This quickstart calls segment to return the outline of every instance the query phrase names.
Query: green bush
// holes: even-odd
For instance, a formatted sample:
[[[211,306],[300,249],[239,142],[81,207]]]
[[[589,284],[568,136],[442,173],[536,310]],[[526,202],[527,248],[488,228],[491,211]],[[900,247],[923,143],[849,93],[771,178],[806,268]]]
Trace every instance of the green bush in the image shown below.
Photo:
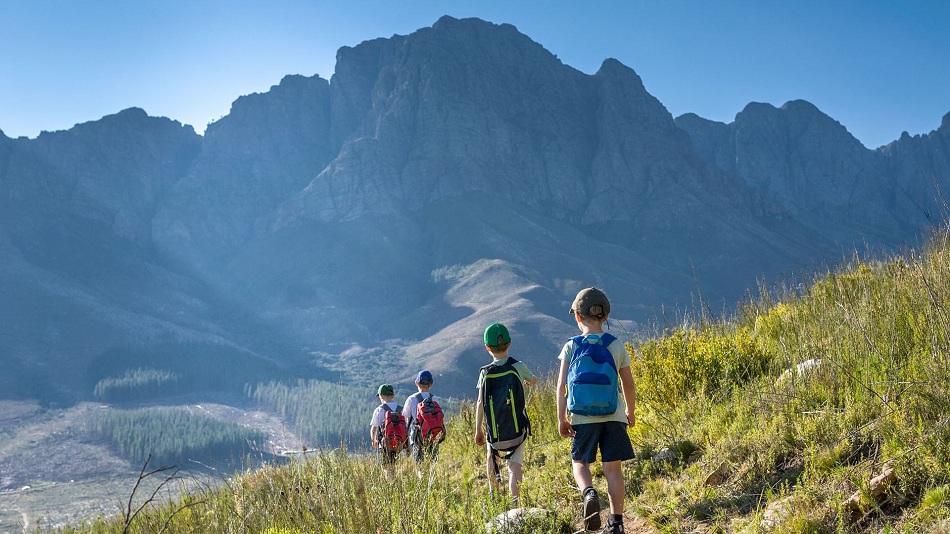
[[[674,406],[693,395],[712,396],[728,392],[765,372],[769,367],[771,356],[746,327],[739,327],[728,333],[716,333],[713,328],[692,329],[684,327],[662,338],[648,340],[636,348],[628,347],[633,356],[633,372],[637,383],[638,395],[644,402],[665,406]]]

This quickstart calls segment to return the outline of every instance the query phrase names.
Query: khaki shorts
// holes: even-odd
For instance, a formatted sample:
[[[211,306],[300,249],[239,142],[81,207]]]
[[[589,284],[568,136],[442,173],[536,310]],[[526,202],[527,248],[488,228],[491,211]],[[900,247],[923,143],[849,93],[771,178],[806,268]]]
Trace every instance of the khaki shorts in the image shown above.
[[[510,463],[515,463],[523,465],[524,461],[524,453],[527,440],[526,438],[511,454],[506,461]],[[490,458],[493,454],[500,457],[508,453],[501,451],[497,451],[489,444],[486,445],[487,451],[487,456]]]

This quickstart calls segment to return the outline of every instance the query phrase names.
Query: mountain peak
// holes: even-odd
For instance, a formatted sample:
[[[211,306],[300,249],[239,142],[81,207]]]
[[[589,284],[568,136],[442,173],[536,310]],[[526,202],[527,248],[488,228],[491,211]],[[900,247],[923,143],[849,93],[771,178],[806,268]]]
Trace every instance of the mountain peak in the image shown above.
[[[705,300],[731,299],[757,280],[807,263],[830,248],[831,238],[852,238],[867,228],[887,237],[893,215],[920,186],[919,176],[946,179],[940,144],[912,138],[892,158],[921,153],[900,191],[882,175],[882,159],[841,134],[846,131],[808,102],[792,100],[781,107],[752,102],[728,125],[685,114],[675,122],[633,69],[610,57],[593,74],[580,73],[509,24],[442,17],[431,27],[338,49],[336,70],[330,80],[293,74],[265,91],[236,98],[230,113],[200,135],[135,107],[42,139],[11,142],[0,136],[1,196],[0,252],[8,252],[2,235],[36,227],[38,235],[14,234],[15,241],[35,248],[37,289],[50,287],[45,270],[53,265],[78,284],[69,293],[87,295],[116,284],[96,268],[79,277],[52,243],[74,243],[77,258],[100,248],[104,235],[110,246],[140,245],[130,263],[110,262],[143,279],[119,278],[127,289],[113,305],[129,313],[103,315],[93,308],[75,324],[93,324],[85,338],[71,335],[76,325],[50,329],[63,335],[26,340],[31,328],[9,329],[40,355],[51,342],[79,369],[105,351],[153,339],[202,339],[254,348],[276,360],[300,353],[314,373],[346,367],[345,354],[361,346],[382,369],[359,369],[366,381],[421,365],[456,372],[444,391],[459,392],[485,356],[478,331],[497,319],[509,323],[541,370],[572,328],[563,315],[576,291],[592,283],[609,289],[620,324],[651,319],[655,308],[687,302],[701,280]],[[25,300],[10,316],[35,317]],[[191,273],[221,298],[199,291]],[[161,271],[168,258],[175,259],[175,273]],[[234,306],[223,304],[226,294],[242,300]]]
[[[448,15],[443,15],[433,24],[432,29],[442,31],[469,31],[474,28],[480,27],[485,28],[493,28],[520,33],[514,25],[506,23],[496,24],[479,18],[471,17],[459,19]]]

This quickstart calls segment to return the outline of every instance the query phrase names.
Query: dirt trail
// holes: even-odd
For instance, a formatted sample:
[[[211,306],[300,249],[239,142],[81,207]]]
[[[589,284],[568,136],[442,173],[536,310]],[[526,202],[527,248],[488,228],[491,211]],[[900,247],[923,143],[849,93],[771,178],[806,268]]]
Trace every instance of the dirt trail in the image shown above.
[[[648,521],[643,518],[627,512],[624,516],[624,522],[625,534],[655,534],[659,531],[651,525]]]
[[[625,534],[658,534],[659,531],[645,519],[637,515],[628,509],[624,514],[624,526]],[[575,530],[574,534],[586,534],[581,521],[574,525]],[[602,528],[606,525],[607,513],[605,509],[602,513]],[[591,532],[591,534],[600,532],[601,528]]]

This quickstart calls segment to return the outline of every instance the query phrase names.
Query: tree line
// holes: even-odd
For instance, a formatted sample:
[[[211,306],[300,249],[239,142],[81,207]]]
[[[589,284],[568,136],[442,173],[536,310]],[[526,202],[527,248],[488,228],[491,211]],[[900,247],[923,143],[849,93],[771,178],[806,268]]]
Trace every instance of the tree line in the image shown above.
[[[179,375],[166,370],[159,370],[148,368],[136,368],[127,370],[119,376],[103,378],[96,384],[93,394],[96,399],[105,402],[135,402],[180,393]]]
[[[370,414],[379,403],[378,399],[369,394],[359,395],[341,385],[319,380],[300,379],[290,383],[272,381],[245,386],[245,394],[263,409],[276,413],[292,424],[300,436],[313,447],[336,447],[342,442],[355,444],[367,439]]]
[[[91,439],[107,442],[113,446],[118,454],[136,464],[142,464],[151,456],[152,464],[180,464],[191,459],[216,466],[230,465],[250,454],[266,440],[267,433],[174,408],[144,408],[132,410],[104,410],[91,416],[88,428]]]

